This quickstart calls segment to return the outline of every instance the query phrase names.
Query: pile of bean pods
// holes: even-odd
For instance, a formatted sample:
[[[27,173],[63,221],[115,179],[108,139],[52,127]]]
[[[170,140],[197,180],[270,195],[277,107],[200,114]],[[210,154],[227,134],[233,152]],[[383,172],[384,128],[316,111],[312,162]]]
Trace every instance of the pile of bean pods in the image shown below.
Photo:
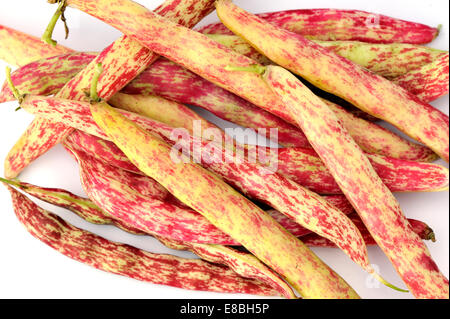
[[[10,192],[17,218],[33,236],[70,258],[105,271],[148,282],[187,289],[296,298],[359,298],[358,293],[309,247],[336,247],[380,282],[400,292],[408,290],[417,298],[449,298],[449,283],[432,258],[423,240],[436,240],[432,229],[422,221],[406,218],[392,192],[427,192],[448,191],[449,169],[431,162],[440,158],[449,161],[449,117],[428,103],[449,93],[449,53],[424,46],[438,36],[439,29],[378,14],[376,27],[367,23],[375,14],[356,10],[308,9],[252,14],[233,4],[231,0],[166,0],[153,12],[130,0],[58,0],[57,9],[41,40],[0,24],[0,59],[18,67],[1,87],[0,102],[18,100],[20,108],[36,116],[5,158],[5,177],[0,179]],[[125,34],[101,52],[77,52],[56,43],[50,34],[67,7],[78,9],[109,24]],[[88,198],[79,197],[63,189],[39,187],[17,179],[25,167],[60,142],[79,164],[81,182]],[[25,194],[67,209],[89,222],[113,225],[132,234],[152,236],[171,249],[192,251],[198,260],[153,253],[111,241],[72,225],[34,203]],[[280,149],[239,143],[227,132],[198,115],[187,104],[200,107],[225,120],[256,131],[280,145]],[[382,249],[405,284],[405,290],[386,281],[371,265],[366,246],[375,244]],[[213,9],[222,22],[194,28]],[[380,121],[388,122],[416,142],[382,127]],[[186,133],[181,140],[173,133],[181,128]],[[198,150],[188,155],[180,150]],[[276,162],[276,170],[266,164]],[[276,129],[276,140],[270,132]]]

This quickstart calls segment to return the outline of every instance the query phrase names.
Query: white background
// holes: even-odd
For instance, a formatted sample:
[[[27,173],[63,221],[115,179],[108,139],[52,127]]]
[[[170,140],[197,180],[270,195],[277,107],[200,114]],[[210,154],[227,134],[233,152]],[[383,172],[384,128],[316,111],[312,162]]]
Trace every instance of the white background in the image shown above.
[[[32,237],[17,220],[12,209],[9,193],[0,187],[0,298],[228,298],[233,297],[242,298],[255,296],[233,295],[190,291],[145,283],[100,271],[65,257]],[[261,12],[302,8],[325,8],[329,7],[365,10],[432,25],[443,24],[442,33],[430,46],[448,51],[449,4],[447,0],[378,0],[368,1],[346,0],[333,1],[329,0],[275,1],[242,0],[235,2],[251,12]],[[448,277],[449,263],[449,198],[448,191],[439,193],[409,194],[396,194],[407,216],[425,221],[435,230],[437,243],[427,243],[434,258],[443,273]],[[22,180],[43,186],[64,188],[80,195],[85,195],[79,182],[77,165],[60,146],[56,146],[26,169],[21,175]],[[91,17],[72,9],[68,8],[66,15],[70,29],[69,40],[64,40],[62,23],[58,23],[54,36],[60,43],[74,49],[87,51],[103,49],[121,35],[118,31]],[[0,1],[0,24],[18,29],[36,36],[41,35],[56,7],[48,4],[44,0]],[[323,260],[340,274],[364,298],[412,298],[410,294],[396,292],[383,286],[373,287],[373,283],[362,270],[338,249],[313,249]],[[45,204],[41,204],[80,228],[89,230],[109,239],[130,244],[154,252],[168,252],[187,257],[193,257],[190,253],[170,251],[151,238],[133,236],[109,226],[98,226],[87,223],[68,211]],[[33,117],[24,111],[13,112],[17,103],[0,104],[0,156],[1,162]],[[382,275],[389,281],[401,287],[405,287],[382,252],[377,247],[370,247],[369,251],[372,263],[377,265]],[[448,96],[440,99],[433,104],[448,114]],[[155,8],[162,0],[139,2],[151,9]],[[217,21],[217,14],[213,13],[200,24]],[[0,82],[4,80],[3,70],[6,64],[0,61]]]

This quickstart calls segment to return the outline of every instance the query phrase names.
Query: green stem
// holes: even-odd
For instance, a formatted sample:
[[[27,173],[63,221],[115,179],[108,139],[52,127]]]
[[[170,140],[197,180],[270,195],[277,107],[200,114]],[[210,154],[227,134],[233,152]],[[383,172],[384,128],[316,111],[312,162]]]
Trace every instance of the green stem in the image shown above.
[[[247,72],[256,73],[261,75],[265,73],[266,69],[266,67],[258,64],[253,64],[245,67],[239,66],[233,66],[229,65],[225,67],[225,70],[228,71],[238,71]]]
[[[443,26],[444,25],[440,24],[437,26],[437,31],[438,29],[436,37],[441,33]]]
[[[11,74],[11,69],[8,65],[6,68],[6,80],[10,89],[11,90],[14,97],[21,103],[23,99],[23,94],[22,96],[14,85],[12,81]]]
[[[431,229],[429,229],[428,232],[427,236],[426,236],[428,240],[431,240],[432,242],[436,242],[436,239],[434,231]]]
[[[100,63],[99,62],[96,66],[92,80],[92,81],[90,89],[90,98],[91,102],[99,102],[100,100],[99,95],[98,97],[97,87],[99,78],[103,70],[102,64]]]
[[[373,271],[372,276],[373,276],[379,281],[386,286],[394,290],[401,292],[407,293],[410,291],[406,290],[405,290],[395,286],[392,284],[388,282],[378,274],[374,272]]]
[[[20,184],[12,180],[10,180],[0,177],[0,182],[20,188],[21,186]]]
[[[52,45],[52,46],[56,46],[57,42],[51,38],[56,24],[58,20],[62,14],[64,9],[65,9],[65,1],[61,1],[58,6],[58,7],[56,11],[52,17],[47,27],[46,28],[44,33],[41,39],[46,43]]]

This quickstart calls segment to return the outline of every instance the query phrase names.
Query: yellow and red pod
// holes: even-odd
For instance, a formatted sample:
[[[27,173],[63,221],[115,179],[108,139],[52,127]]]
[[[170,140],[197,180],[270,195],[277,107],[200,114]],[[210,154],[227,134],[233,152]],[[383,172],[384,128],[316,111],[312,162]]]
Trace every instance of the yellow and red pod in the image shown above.
[[[275,283],[265,278],[265,282],[255,279],[259,277],[264,278],[263,274],[247,273],[247,278],[241,276],[229,267],[225,267],[197,259],[189,259],[168,255],[147,252],[128,245],[112,242],[87,231],[72,226],[56,215],[41,208],[21,193],[8,186],[12,199],[14,210],[19,220],[31,235],[66,256],[80,262],[104,271],[151,283],[171,286],[185,289],[218,292],[241,293],[270,296],[282,295],[289,296],[279,287],[273,287]],[[242,274],[246,269],[242,266],[239,270]]]
[[[388,257],[414,296],[418,298],[449,298],[449,285],[448,280],[439,270],[422,240],[413,230],[402,212],[396,199],[380,179],[367,158],[338,120],[334,113],[290,72],[278,66],[268,66],[263,78],[295,118],[315,150],[329,170],[343,192],[350,201],[375,240]]]
[[[257,257],[281,275],[305,298],[358,298],[358,296],[348,284],[326,265],[296,238],[289,233],[267,214],[234,190],[219,178],[193,163],[175,163],[170,156],[170,146],[160,139],[149,133],[125,118],[105,103],[94,103],[91,107],[92,115],[97,123],[141,171],[154,178],[177,198],[203,215],[214,225],[230,235],[239,242]]]
[[[280,28],[275,27],[254,15],[247,12],[232,4],[231,0],[218,0],[215,5],[219,17],[225,25],[238,35],[244,38],[253,46],[274,62],[296,73],[323,90],[334,94],[346,100],[367,113],[390,123],[406,134],[429,147],[445,160],[449,162],[449,121],[448,116],[430,105],[421,101],[411,93],[388,80],[372,73],[354,63],[299,35]]]
[[[145,48],[133,39],[123,36],[105,49],[82,71],[62,88],[57,94],[58,97],[81,100],[86,99],[84,89],[89,86],[96,64],[103,63],[104,71],[99,81],[98,88],[100,96],[107,99],[116,93],[141,72],[158,58],[158,55]],[[69,127],[57,124],[38,118],[33,121],[7,156],[5,160],[5,176],[12,178],[16,177],[27,165],[66,137],[73,130]],[[155,10],[155,11],[178,23],[192,27],[213,9],[214,0],[167,0]],[[134,6],[128,5],[125,1],[121,7],[127,14],[122,18],[132,19]]]
[[[339,40],[346,40],[359,41],[371,43],[398,43],[425,44],[431,42],[439,33],[439,29],[427,26],[422,24],[398,19],[374,13],[357,10],[350,10],[330,9],[325,8],[321,9],[302,9],[262,13],[256,15],[277,27],[285,29],[302,35],[309,39],[330,41]],[[226,26],[221,23],[214,23],[197,29],[200,32],[204,33],[233,34]]]
[[[0,25],[0,60],[3,60],[9,64],[16,66],[21,66],[40,59],[72,52],[72,50],[61,45],[51,46],[44,44],[40,39],[14,29]]]

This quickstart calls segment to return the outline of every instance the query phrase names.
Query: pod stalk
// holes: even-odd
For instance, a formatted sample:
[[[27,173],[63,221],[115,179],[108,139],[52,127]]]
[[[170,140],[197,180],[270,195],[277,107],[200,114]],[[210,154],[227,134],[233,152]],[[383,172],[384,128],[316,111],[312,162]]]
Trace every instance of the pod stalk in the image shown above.
[[[25,95],[21,94],[20,93],[16,87],[14,86],[11,75],[11,69],[8,65],[6,68],[6,80],[11,91],[15,99],[16,99],[20,102],[18,103],[21,104],[23,100],[24,96]],[[15,110],[18,111],[16,110],[20,109],[20,105],[19,108]]]
[[[103,68],[101,63],[98,63],[96,66],[91,85],[90,90],[90,99],[91,103],[95,103],[100,101],[101,99],[98,95],[97,87],[99,78],[102,72],[103,72]]]
[[[53,46],[56,46],[57,42],[57,41],[52,39],[52,35],[56,24],[59,18],[63,21],[66,33],[66,37],[65,37],[67,40],[69,30],[68,29],[64,15],[64,13],[66,6],[66,1],[64,0],[60,1],[57,9],[46,28],[44,33],[42,37],[42,41]]]
[[[258,64],[254,64],[246,67],[238,66],[227,65],[225,68],[226,71],[236,71],[249,72],[258,74],[262,75],[265,73],[266,69],[266,67]]]

